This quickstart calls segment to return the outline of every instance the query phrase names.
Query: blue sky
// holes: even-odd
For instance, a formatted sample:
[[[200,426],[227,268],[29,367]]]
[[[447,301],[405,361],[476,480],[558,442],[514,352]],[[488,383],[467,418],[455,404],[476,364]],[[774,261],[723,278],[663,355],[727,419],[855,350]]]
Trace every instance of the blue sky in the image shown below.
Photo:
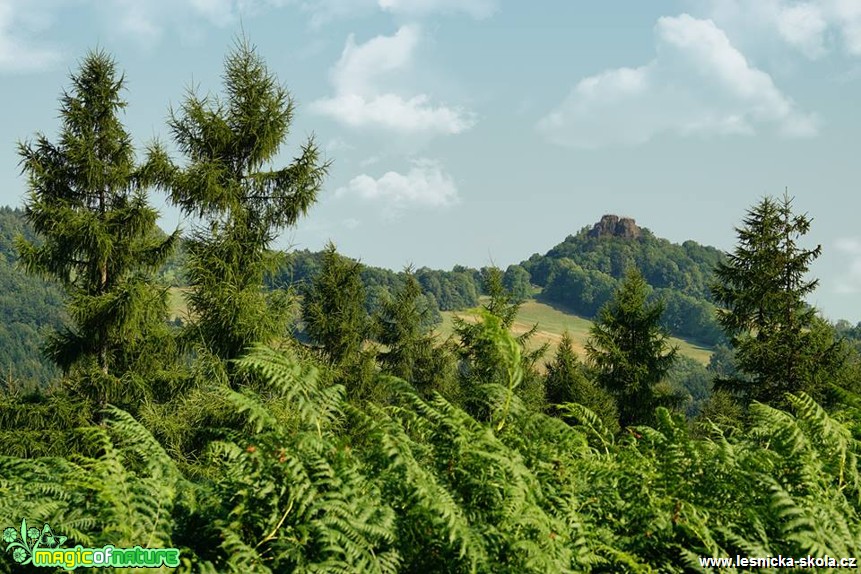
[[[787,187],[797,209],[814,217],[809,245],[822,244],[824,253],[813,269],[822,283],[811,299],[828,317],[861,321],[861,156],[861,0],[550,1],[449,0],[0,0],[0,204],[21,205],[24,189],[14,143],[39,131],[56,134],[58,98],[78,60],[90,48],[101,47],[112,53],[127,76],[127,126],[141,147],[155,136],[167,140],[166,115],[193,84],[203,92],[218,92],[223,57],[242,28],[298,102],[296,121],[281,158],[287,162],[311,133],[334,163],[319,202],[305,221],[283,235],[279,245],[317,249],[331,238],[342,252],[370,264],[399,269],[408,264],[448,269],[455,264],[507,266],[548,248],[609,212],[630,216],[659,235],[678,242],[688,239],[730,250],[745,210],[765,194],[780,195]],[[191,225],[155,194],[166,227]]]

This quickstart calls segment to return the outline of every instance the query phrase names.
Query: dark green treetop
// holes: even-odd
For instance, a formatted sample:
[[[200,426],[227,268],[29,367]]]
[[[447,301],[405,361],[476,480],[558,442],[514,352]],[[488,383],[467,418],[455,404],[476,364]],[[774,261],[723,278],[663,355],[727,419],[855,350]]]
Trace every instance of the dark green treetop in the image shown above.
[[[442,349],[437,349],[434,344],[434,337],[430,329],[429,320],[432,310],[422,292],[421,287],[409,267],[404,273],[405,279],[402,285],[396,289],[394,294],[383,300],[379,310],[373,315],[373,330],[377,341],[384,345],[386,349],[378,355],[378,359],[384,372],[411,382],[422,391],[435,387],[434,382],[447,371],[448,363]]]
[[[483,324],[455,317],[453,322],[455,333],[459,339],[460,375],[464,403],[467,410],[479,418],[483,418],[482,409],[486,406],[483,387],[506,379],[507,375],[502,366],[504,362],[497,345],[485,333],[486,329]],[[539,411],[544,405],[543,378],[538,375],[536,365],[547,350],[547,343],[527,352],[527,345],[536,332],[539,325],[535,324],[530,329],[515,338],[521,350],[520,357],[523,380],[516,391],[525,404]],[[487,299],[480,308],[488,314],[499,319],[500,327],[508,332],[512,329],[521,304],[503,285],[503,272],[497,267],[482,268],[483,291]]]
[[[237,357],[250,343],[269,340],[286,333],[286,305],[269,301],[262,287],[265,276],[276,268],[278,260],[268,247],[282,229],[294,225],[314,204],[328,168],[311,136],[301,147],[299,155],[286,167],[275,169],[268,167],[276,161],[294,117],[294,100],[247,41],[241,39],[225,59],[223,97],[203,96],[190,92],[178,111],[171,111],[170,126],[174,140],[187,162],[183,168],[176,167],[159,145],[152,148],[153,170],[169,191],[172,202],[186,214],[203,219],[206,224],[196,231],[188,244],[189,309],[195,320],[189,332],[213,354],[227,360]]]
[[[546,363],[545,388],[547,402],[553,413],[557,413],[560,406],[571,403],[579,404],[589,409],[600,418],[606,428],[614,432],[618,430],[618,411],[614,400],[608,391],[596,384],[588,375],[586,367],[578,358],[573,347],[573,341],[569,332],[565,331],[552,361]]]
[[[590,338],[586,346],[587,354],[595,369],[598,383],[612,394],[616,401],[622,427],[650,421],[655,408],[675,402],[673,398],[661,392],[658,386],[665,378],[676,357],[677,349],[669,344],[667,332],[660,324],[663,306],[660,301],[647,303],[649,288],[642,276],[635,268],[631,268],[611,301],[602,308],[596,321],[591,328]]]
[[[742,395],[747,400],[757,400],[774,404],[783,404],[785,392],[805,391],[820,400],[826,387],[826,380],[842,368],[844,358],[837,340],[804,299],[816,288],[819,280],[807,278],[810,265],[821,253],[821,245],[808,250],[797,243],[810,230],[811,218],[793,213],[791,198],[785,195],[780,201],[767,196],[747,212],[742,227],[737,229],[738,245],[715,270],[716,280],[712,288],[715,299],[721,306],[718,319],[735,349],[736,363],[743,375],[718,379],[716,386]]]
[[[18,240],[21,261],[27,270],[60,280],[68,294],[69,326],[55,333],[47,345],[51,357],[66,373],[75,368],[100,371],[103,377],[92,377],[85,392],[102,402],[116,399],[118,380],[140,360],[149,332],[163,327],[166,314],[166,290],[154,287],[150,274],[162,264],[176,244],[177,232],[165,238],[156,225],[157,213],[148,203],[146,191],[152,167],[137,165],[132,141],[119,117],[126,104],[121,95],[125,83],[114,62],[105,52],[91,52],[84,58],[77,73],[71,76],[72,88],[62,95],[60,110],[62,125],[57,143],[38,133],[34,141],[19,144],[22,168],[31,187],[24,215],[42,241]]]
[[[366,338],[370,333],[370,322],[364,307],[365,294],[361,276],[361,266],[359,262],[350,260],[337,253],[335,245],[330,242],[325,247],[321,270],[305,291],[302,313],[305,330],[312,342],[321,346],[328,358],[336,365],[350,362],[358,355]]]

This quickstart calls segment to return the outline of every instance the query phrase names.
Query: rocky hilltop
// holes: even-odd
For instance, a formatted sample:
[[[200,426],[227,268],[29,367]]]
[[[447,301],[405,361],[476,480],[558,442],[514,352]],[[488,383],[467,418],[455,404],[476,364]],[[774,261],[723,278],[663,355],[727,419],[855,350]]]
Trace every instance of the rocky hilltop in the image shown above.
[[[640,229],[636,224],[634,219],[611,214],[603,215],[599,222],[594,225],[592,229],[588,232],[589,237],[605,237],[609,236],[633,239],[641,236],[642,234]]]

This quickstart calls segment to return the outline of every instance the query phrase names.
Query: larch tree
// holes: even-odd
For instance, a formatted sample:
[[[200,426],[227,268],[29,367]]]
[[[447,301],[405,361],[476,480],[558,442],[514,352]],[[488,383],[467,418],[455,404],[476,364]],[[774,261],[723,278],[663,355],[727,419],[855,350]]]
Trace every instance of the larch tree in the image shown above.
[[[150,334],[165,327],[167,312],[167,291],[153,282],[151,273],[163,263],[175,245],[178,233],[166,236],[156,226],[158,214],[147,202],[150,167],[136,164],[133,142],[119,116],[126,106],[121,94],[126,84],[113,59],[102,51],[88,53],[71,79],[72,88],[62,94],[60,112],[62,125],[56,143],[39,133],[34,141],[19,144],[22,168],[28,179],[30,190],[24,214],[40,238],[34,242],[18,239],[20,257],[26,270],[59,280],[67,290],[69,324],[49,338],[47,349],[54,362],[67,374],[75,372],[87,375],[69,379],[83,394],[100,403],[129,399],[128,374],[139,367],[152,349]]]
[[[793,213],[791,198],[785,195],[779,200],[766,196],[748,212],[741,227],[737,229],[738,244],[733,252],[726,254],[727,260],[717,266],[712,293],[719,306],[718,319],[735,349],[736,364],[742,375],[716,379],[716,386],[742,396],[745,401],[755,400],[783,406],[785,394],[803,391],[821,400],[831,378],[842,369],[845,358],[840,345],[827,325],[817,317],[816,310],[804,300],[818,286],[818,280],[808,278],[809,267],[821,253],[821,245],[810,249],[800,246],[798,242],[810,229],[811,218]]]
[[[274,294],[267,294],[263,287],[265,276],[275,268],[279,259],[269,246],[283,229],[294,225],[316,201],[329,164],[323,161],[312,136],[307,139],[292,162],[282,168],[273,168],[294,119],[294,101],[246,39],[241,39],[225,59],[224,92],[222,96],[200,96],[191,90],[178,111],[172,109],[169,124],[175,143],[186,161],[182,168],[175,166],[161,147],[151,149],[155,172],[170,193],[171,201],[185,213],[203,221],[188,242],[187,274],[189,285],[188,303],[193,320],[188,333],[204,349],[225,361],[237,358],[251,343],[268,341],[287,334],[287,305]]]
[[[649,423],[657,406],[671,406],[678,400],[659,387],[675,360],[677,349],[670,345],[667,332],[661,325],[663,306],[662,302],[647,303],[648,285],[636,268],[630,268],[612,300],[602,307],[592,328],[586,347],[588,357],[595,369],[597,382],[615,398],[618,408],[620,426]]]

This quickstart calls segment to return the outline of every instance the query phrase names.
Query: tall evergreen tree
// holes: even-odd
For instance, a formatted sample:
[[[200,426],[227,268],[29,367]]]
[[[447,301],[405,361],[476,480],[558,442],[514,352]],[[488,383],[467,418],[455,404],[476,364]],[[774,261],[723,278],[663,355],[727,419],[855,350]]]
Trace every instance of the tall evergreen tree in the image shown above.
[[[395,291],[394,295],[383,301],[380,308],[373,316],[373,326],[376,339],[387,348],[379,356],[383,371],[411,382],[418,388],[424,390],[432,388],[435,380],[445,374],[447,364],[442,350],[435,347],[433,336],[430,332],[428,317],[431,313],[431,309],[422,294],[421,287],[411,270],[407,268],[403,285]]]
[[[162,264],[176,243],[177,233],[165,237],[156,226],[157,212],[147,203],[148,166],[137,166],[132,142],[119,117],[126,104],[121,95],[125,82],[115,63],[105,52],[91,52],[82,60],[79,71],[71,77],[72,88],[61,97],[61,130],[56,144],[40,133],[33,142],[18,144],[23,168],[31,189],[26,206],[26,217],[42,240],[34,242],[19,239],[20,258],[27,270],[60,280],[68,292],[68,314],[72,322],[48,341],[49,356],[67,373],[79,371],[88,375],[79,379],[83,393],[100,402],[120,400],[129,391],[118,381],[134,367],[138,368],[150,348],[149,334],[164,327],[167,313],[166,289],[155,287],[150,273]]]
[[[712,288],[715,299],[723,308],[719,310],[718,319],[736,351],[736,363],[743,376],[716,379],[717,387],[742,395],[747,400],[757,400],[774,404],[783,404],[785,393],[804,391],[821,400],[828,379],[842,368],[844,358],[839,345],[824,323],[817,320],[816,311],[803,300],[816,288],[819,280],[807,278],[810,265],[821,253],[821,245],[809,250],[798,245],[798,240],[810,230],[811,218],[793,213],[791,199],[785,194],[780,201],[767,196],[748,212],[742,227],[737,229],[738,245],[715,270],[716,280]]]
[[[365,295],[361,275],[361,263],[350,260],[338,254],[335,245],[330,242],[325,248],[320,272],[305,291],[302,313],[305,330],[312,342],[320,346],[331,361],[337,365],[351,362],[357,357],[361,350],[363,343],[370,333],[370,323],[364,305]]]
[[[547,402],[551,407],[553,412],[557,411],[559,406],[570,403],[577,403],[593,411],[602,421],[605,427],[613,431],[618,430],[618,411],[613,397],[604,389],[588,377],[584,363],[580,361],[575,353],[570,333],[565,331],[552,361],[546,364],[545,387]]]
[[[651,420],[656,406],[667,406],[676,402],[676,398],[662,392],[657,386],[664,380],[676,357],[677,349],[669,345],[667,331],[661,326],[662,302],[647,303],[648,285],[636,268],[630,268],[623,282],[610,302],[603,306],[596,321],[593,325],[586,347],[587,355],[597,371],[597,382],[610,392],[617,401],[621,426],[646,423]]]
[[[171,201],[186,214],[205,219],[205,226],[197,230],[188,244],[189,307],[194,320],[190,333],[215,355],[227,360],[237,357],[252,342],[265,341],[286,333],[286,306],[273,302],[263,289],[264,278],[277,265],[277,257],[268,247],[282,229],[293,225],[315,202],[328,167],[311,137],[303,144],[300,154],[288,166],[278,169],[270,168],[287,136],[294,116],[294,103],[288,91],[277,80],[254,49],[243,38],[228,55],[225,62],[224,97],[203,97],[191,92],[177,112],[171,111],[170,125],[174,140],[188,163],[182,169],[175,167],[160,147],[152,149],[152,157],[158,161],[155,169],[170,192]]]

